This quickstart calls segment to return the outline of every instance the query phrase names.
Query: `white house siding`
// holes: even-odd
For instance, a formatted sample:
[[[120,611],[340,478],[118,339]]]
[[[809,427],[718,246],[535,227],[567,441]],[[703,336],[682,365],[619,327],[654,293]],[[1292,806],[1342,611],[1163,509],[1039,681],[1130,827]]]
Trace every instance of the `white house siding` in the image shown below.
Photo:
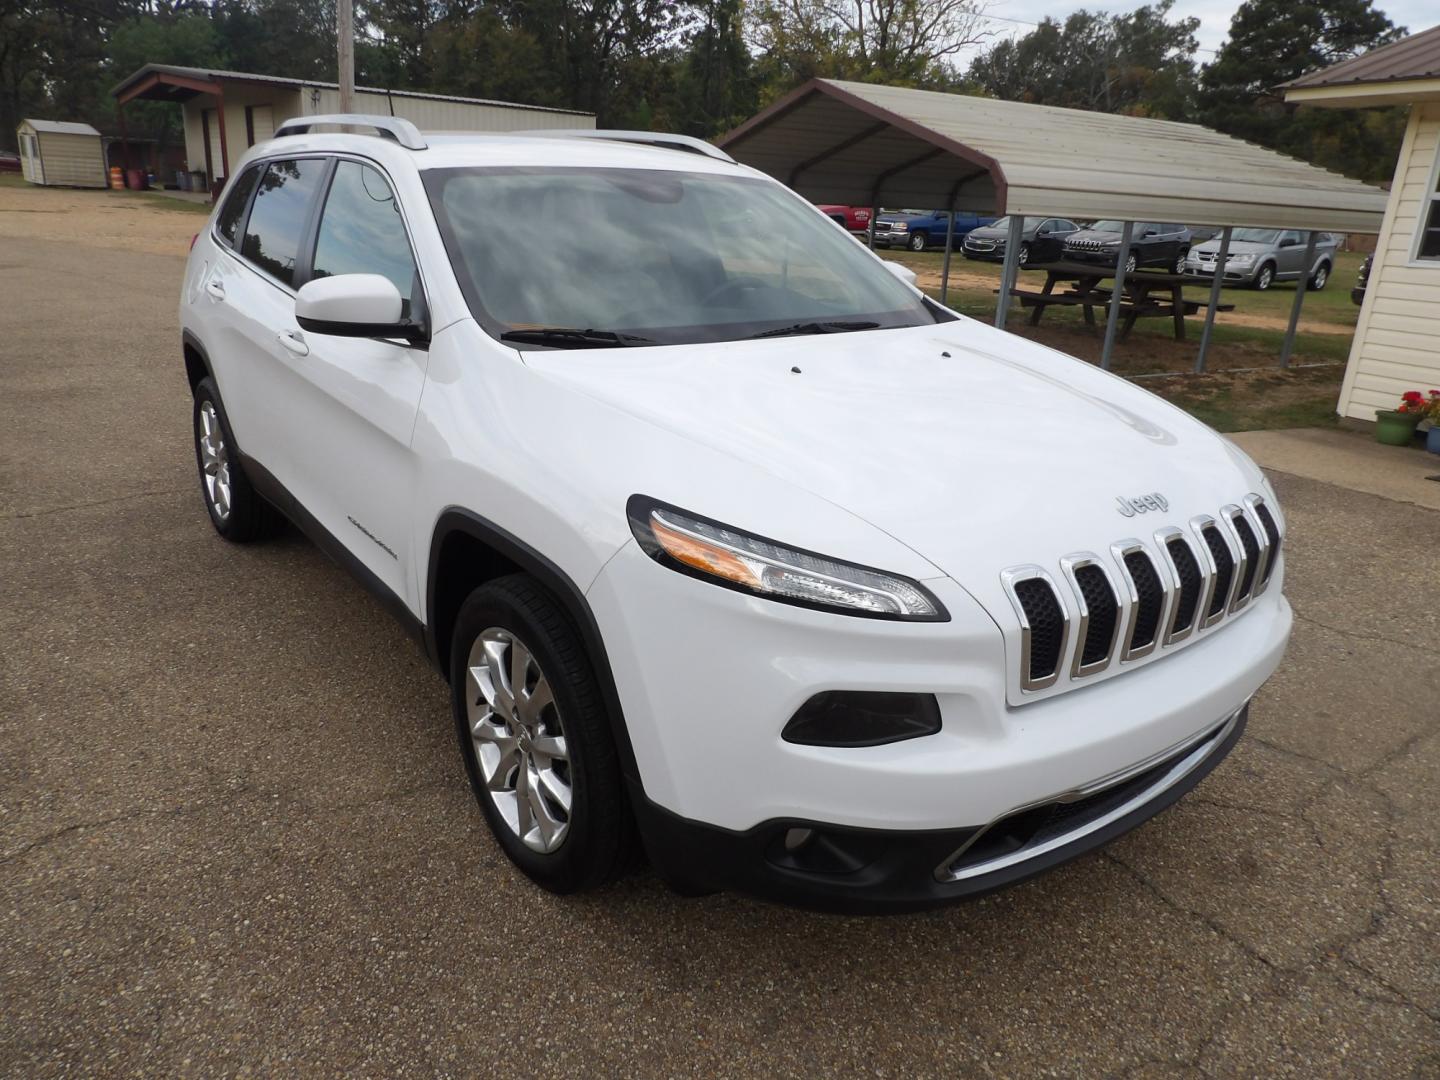
[[[1373,421],[1376,409],[1393,408],[1405,390],[1440,388],[1440,261],[1412,260],[1422,216],[1436,179],[1437,154],[1440,150],[1440,102],[1413,105],[1361,310],[1339,405],[1341,415]]]
[[[224,85],[226,136],[228,155],[231,162],[238,161],[250,145],[247,138],[246,107],[269,106],[274,123],[301,113],[301,90],[276,84],[233,82],[227,81]],[[210,112],[213,171],[218,176],[224,175],[221,163],[215,96],[202,94],[187,102],[183,108],[187,165],[190,170],[203,170],[207,167],[201,113]],[[262,133],[256,130],[256,142],[263,141],[271,132]]]
[[[422,131],[517,131],[541,128],[550,129],[595,128],[593,115],[555,112],[500,103],[476,103],[361,91],[355,94],[354,111],[360,113],[397,116],[411,121]],[[305,111],[311,115],[340,112],[338,89],[320,88],[318,101]]]

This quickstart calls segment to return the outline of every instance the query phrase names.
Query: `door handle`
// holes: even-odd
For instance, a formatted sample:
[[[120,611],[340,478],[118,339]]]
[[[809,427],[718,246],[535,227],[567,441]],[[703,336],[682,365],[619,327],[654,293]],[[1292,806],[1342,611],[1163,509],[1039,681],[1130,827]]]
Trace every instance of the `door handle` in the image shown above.
[[[299,331],[285,330],[277,334],[278,341],[290,352],[297,356],[307,356],[310,350]]]
[[[225,300],[225,289],[222,283],[212,278],[205,283],[205,290],[209,295],[218,300]]]

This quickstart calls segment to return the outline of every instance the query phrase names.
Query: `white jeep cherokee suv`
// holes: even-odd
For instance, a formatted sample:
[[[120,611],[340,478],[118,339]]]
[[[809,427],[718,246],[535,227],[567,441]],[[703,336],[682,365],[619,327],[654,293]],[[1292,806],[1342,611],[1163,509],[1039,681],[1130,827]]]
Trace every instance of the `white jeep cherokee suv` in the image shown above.
[[[202,491],[213,527],[228,541],[260,540],[288,518],[349,569],[405,623],[449,682],[461,753],[481,809],[508,856],[541,886],[567,892],[612,879],[642,847],[664,878],[689,892],[731,887],[808,906],[872,912],[929,906],[1010,884],[1098,846],[1173,803],[1224,757],[1241,733],[1250,699],[1280,661],[1292,620],[1281,590],[1283,521],[1263,474],[1229,441],[1134,384],[936,305],[784,186],[693,139],[633,133],[424,136],[400,119],[345,117],[384,135],[314,133],[315,117],[293,121],[245,156],[189,258],[180,310]]]

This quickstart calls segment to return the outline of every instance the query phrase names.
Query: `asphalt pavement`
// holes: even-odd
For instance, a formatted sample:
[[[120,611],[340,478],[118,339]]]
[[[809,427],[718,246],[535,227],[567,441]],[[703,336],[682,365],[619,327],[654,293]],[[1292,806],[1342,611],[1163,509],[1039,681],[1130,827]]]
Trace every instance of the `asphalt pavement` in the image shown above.
[[[1229,760],[1180,805],[1098,854],[988,899],[920,916],[862,919],[807,914],[731,895],[680,899],[646,871],[590,896],[553,898],[516,875],[490,838],[463,778],[442,683],[380,606],[300,536],[240,549],[216,538],[200,505],[176,318],[180,257],[9,235],[0,217],[0,1016],[0,1076],[165,1075],[1118,1076],[1440,1077],[1440,512],[1280,472],[1272,476],[1290,521],[1288,592],[1298,616],[1288,659],[1253,705],[1249,731]]]

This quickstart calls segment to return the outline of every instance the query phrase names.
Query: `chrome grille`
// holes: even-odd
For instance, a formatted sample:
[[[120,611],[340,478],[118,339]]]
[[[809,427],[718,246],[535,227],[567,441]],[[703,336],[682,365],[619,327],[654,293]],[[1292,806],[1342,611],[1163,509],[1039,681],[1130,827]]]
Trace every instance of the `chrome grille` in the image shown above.
[[[1239,504],[1226,504],[1215,517],[1203,515],[1190,519],[1187,530],[1169,525],[1146,539],[1128,538],[1111,545],[1107,558],[1092,552],[1075,552],[1059,560],[1059,582],[1042,566],[1031,564],[1003,571],[1002,582],[1020,621],[1019,680],[1021,691],[1031,693],[1055,687],[1066,667],[1073,682],[1153,655],[1206,631],[1242,609],[1265,590],[1277,566],[1282,538],[1276,517],[1260,495],[1250,494]]]

